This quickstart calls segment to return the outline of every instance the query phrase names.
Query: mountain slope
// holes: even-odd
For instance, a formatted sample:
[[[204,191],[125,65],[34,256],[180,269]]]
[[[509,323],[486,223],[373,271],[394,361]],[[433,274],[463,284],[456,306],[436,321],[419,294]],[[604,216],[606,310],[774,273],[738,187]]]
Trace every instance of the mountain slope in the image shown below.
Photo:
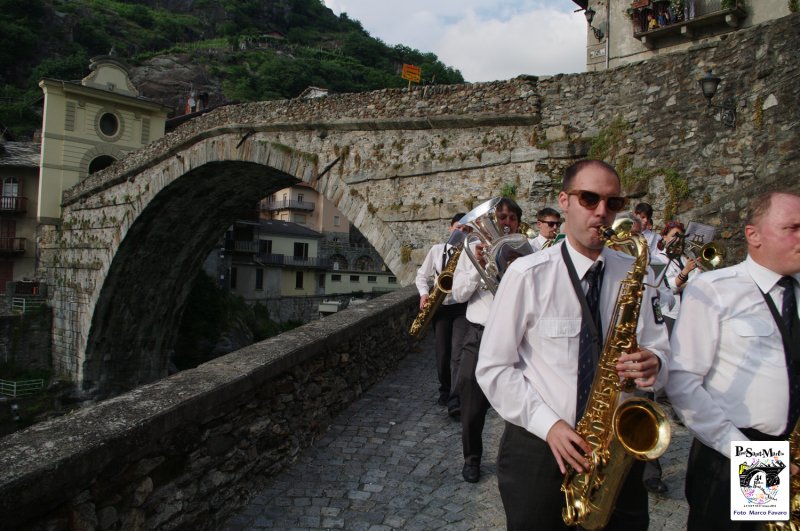
[[[411,63],[423,67],[423,82],[463,83],[461,73],[441,63],[434,54],[421,52],[402,45],[390,47],[369,35],[358,21],[336,15],[319,0],[25,0],[0,0],[0,123],[16,135],[29,136],[41,123],[34,104],[42,97],[37,81],[45,77],[77,81],[88,73],[89,57],[111,53],[132,66],[131,77],[143,95],[181,111],[189,91],[208,94],[210,104],[236,100],[252,101],[295,97],[309,85],[324,87],[334,92],[356,92],[405,85],[399,74],[402,63]]]

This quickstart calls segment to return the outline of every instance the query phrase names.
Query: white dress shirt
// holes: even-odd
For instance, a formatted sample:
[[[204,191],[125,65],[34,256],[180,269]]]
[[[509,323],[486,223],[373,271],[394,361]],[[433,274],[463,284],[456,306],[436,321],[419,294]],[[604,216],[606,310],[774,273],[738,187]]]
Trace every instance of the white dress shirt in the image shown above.
[[[548,240],[540,234],[533,239],[531,241],[530,239],[532,248],[536,251],[542,250],[543,247]]]
[[[789,401],[788,378],[783,344],[780,332],[762,294],[768,292],[780,313],[784,288],[776,285],[781,276],[763,267],[749,257],[738,265],[700,274],[683,292],[681,311],[673,331],[671,342],[673,352],[667,391],[674,409],[701,442],[730,458],[729,442],[749,440],[737,428],[754,428],[769,435],[781,435],[786,429]]]
[[[671,300],[671,304],[662,304],[662,311],[664,316],[676,319],[679,313],[681,295],[687,284],[702,272],[699,268],[693,269],[688,275],[688,280],[678,288],[676,281],[677,276],[682,272],[684,266],[682,257],[680,262],[677,260],[671,260],[662,250],[659,255],[663,263],[667,264],[662,283],[672,294]],[[662,301],[666,298],[667,297],[662,297]]]
[[[474,324],[485,325],[488,318],[494,296],[490,290],[484,287],[479,272],[464,251],[454,273],[453,289],[450,295],[455,302],[468,302],[466,314],[467,320]],[[474,251],[475,244],[471,247]]]
[[[559,245],[516,260],[508,269],[497,291],[482,340],[476,372],[477,379],[489,402],[504,419],[523,428],[544,440],[551,427],[561,418],[574,427],[576,419],[576,394],[578,370],[579,339],[583,309],[570,281]],[[663,386],[667,371],[668,338],[664,324],[655,320],[652,303],[657,296],[652,288],[646,286],[637,328],[638,344],[657,355],[662,363],[656,386]],[[605,262],[603,284],[600,296],[600,311],[603,329],[607,331],[618,293],[619,283],[632,267],[633,257],[604,247],[599,258]],[[579,279],[583,277],[594,262],[577,252],[565,241]],[[653,279],[651,271],[647,276],[651,284]]]
[[[420,296],[428,295],[433,284],[442,270],[443,258],[446,249],[453,248],[449,244],[443,243],[439,243],[432,246],[418,270],[415,279],[415,284],[419,292]],[[454,303],[452,296],[447,294],[441,304],[448,305]],[[464,255],[458,260],[469,260]]]
[[[662,238],[659,234],[651,229],[645,229],[641,234],[646,240],[649,248],[651,260],[654,263],[666,263],[665,257],[659,251],[657,244]]]

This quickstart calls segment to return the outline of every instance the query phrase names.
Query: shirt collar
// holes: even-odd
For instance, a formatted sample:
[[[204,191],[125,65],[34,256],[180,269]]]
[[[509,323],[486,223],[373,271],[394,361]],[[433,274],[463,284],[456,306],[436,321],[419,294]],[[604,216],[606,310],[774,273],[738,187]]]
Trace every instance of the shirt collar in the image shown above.
[[[768,293],[772,290],[783,275],[777,273],[759,264],[748,255],[745,261],[745,267],[748,273],[763,293]],[[800,273],[792,275],[796,282],[800,282]]]
[[[591,259],[583,255],[573,248],[569,242],[569,238],[566,237],[563,244],[567,246],[567,250],[575,268],[578,278],[583,279],[586,273],[595,262]],[[608,251],[608,249],[604,247],[597,261],[603,262],[605,259],[605,255]]]

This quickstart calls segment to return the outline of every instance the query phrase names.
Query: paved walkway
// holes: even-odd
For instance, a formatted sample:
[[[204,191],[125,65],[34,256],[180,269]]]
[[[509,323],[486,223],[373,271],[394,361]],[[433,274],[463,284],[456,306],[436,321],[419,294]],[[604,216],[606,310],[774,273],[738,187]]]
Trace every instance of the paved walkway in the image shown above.
[[[226,522],[224,529],[229,531],[270,529],[423,530],[437,529],[460,530],[505,529],[505,519],[497,488],[495,458],[503,421],[491,410],[484,431],[485,453],[481,480],[476,484],[465,483],[461,477],[462,459],[459,423],[448,418],[443,407],[436,405],[437,391],[432,340],[428,337],[421,345],[421,351],[409,354],[398,369],[372,388],[335,419],[327,434],[312,447],[304,451],[293,466],[276,477],[246,506]],[[690,439],[686,429],[673,424],[672,443],[668,452],[661,460],[670,493],[664,497],[651,496],[651,530],[683,530],[688,509],[683,496],[683,480]]]

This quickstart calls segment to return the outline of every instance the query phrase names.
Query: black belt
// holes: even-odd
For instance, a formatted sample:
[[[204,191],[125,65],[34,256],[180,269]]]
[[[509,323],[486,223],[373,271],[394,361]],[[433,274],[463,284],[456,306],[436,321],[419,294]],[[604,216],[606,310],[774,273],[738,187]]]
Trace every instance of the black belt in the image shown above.
[[[759,431],[754,428],[738,428],[746,437],[752,441],[757,441],[761,440],[770,441],[781,441],[786,439],[786,436],[782,435],[777,436],[775,435],[770,435]]]

